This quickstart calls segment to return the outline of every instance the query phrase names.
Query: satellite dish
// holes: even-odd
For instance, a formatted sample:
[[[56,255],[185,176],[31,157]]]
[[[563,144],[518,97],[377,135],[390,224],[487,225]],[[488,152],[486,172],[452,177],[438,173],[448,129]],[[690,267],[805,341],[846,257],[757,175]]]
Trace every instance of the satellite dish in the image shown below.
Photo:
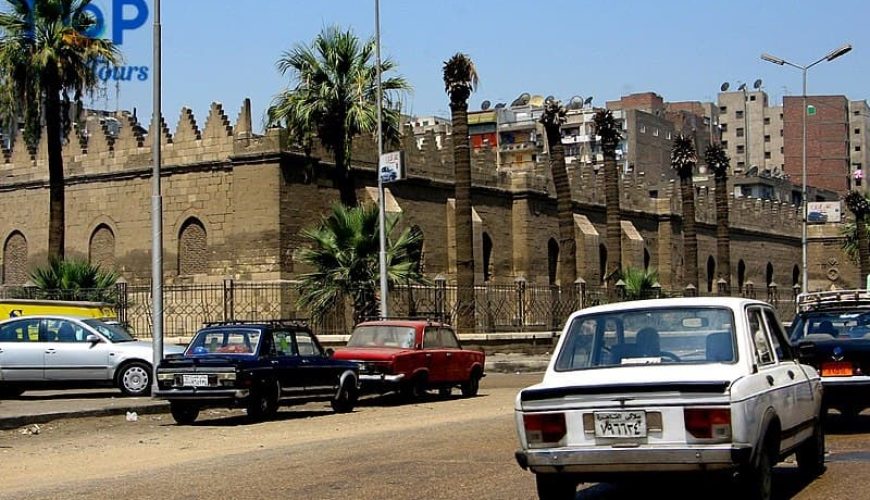
[[[511,103],[511,107],[522,106],[528,104],[531,98],[530,94],[526,93],[523,93]]]
[[[497,103],[494,107],[494,109],[501,109],[505,108],[506,104],[504,103]]]
[[[567,106],[568,109],[582,109],[583,105],[583,98],[579,96],[573,96],[569,101],[568,105]]]
[[[754,82],[753,87],[753,88],[757,90],[757,89],[761,88],[762,84],[762,80],[760,79],[758,79]]]
[[[752,165],[754,166],[750,167],[746,173],[747,176],[751,176],[758,175],[758,170],[759,170],[757,165]]]
[[[746,85],[747,84],[743,83],[738,88],[739,91],[742,91],[746,89]]]
[[[545,102],[555,101],[556,100],[554,96],[553,95],[549,95],[545,98]]]
[[[593,99],[593,97],[591,96],[587,98],[586,98],[584,102],[584,105],[589,105],[592,103]]]
[[[723,82],[720,87],[720,91],[722,92],[726,92],[730,87],[730,84],[727,82]]]
[[[484,100],[481,104],[481,110],[483,110],[484,111],[489,109],[491,105],[491,102],[488,100]]]
[[[544,103],[544,97],[540,95],[534,95],[529,98],[526,103],[531,105],[535,107],[539,107],[543,105]]]

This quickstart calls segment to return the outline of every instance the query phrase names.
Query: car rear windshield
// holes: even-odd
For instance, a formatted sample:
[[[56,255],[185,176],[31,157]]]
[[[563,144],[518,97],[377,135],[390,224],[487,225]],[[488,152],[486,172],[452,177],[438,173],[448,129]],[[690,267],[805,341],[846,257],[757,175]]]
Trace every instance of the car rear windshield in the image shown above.
[[[412,348],[414,344],[415,331],[414,327],[379,325],[356,326],[348,342],[347,347],[383,347]]]
[[[733,316],[730,309],[711,307],[671,307],[628,310],[579,316],[571,322],[556,361],[555,370],[560,371],[582,370],[588,368],[660,364],[734,363],[737,359]]]
[[[231,330],[211,329],[199,332],[187,348],[186,354],[202,355],[209,354],[225,355],[230,354],[250,355],[257,352],[257,348],[261,335],[259,330],[245,330],[235,329]]]
[[[110,323],[95,319],[86,319],[82,321],[113,342],[127,342],[136,340],[120,325],[115,323]]]
[[[834,310],[809,312],[798,315],[792,323],[789,337],[792,342],[797,342],[805,338],[826,339],[870,339],[870,310],[858,310],[854,309],[844,310]]]

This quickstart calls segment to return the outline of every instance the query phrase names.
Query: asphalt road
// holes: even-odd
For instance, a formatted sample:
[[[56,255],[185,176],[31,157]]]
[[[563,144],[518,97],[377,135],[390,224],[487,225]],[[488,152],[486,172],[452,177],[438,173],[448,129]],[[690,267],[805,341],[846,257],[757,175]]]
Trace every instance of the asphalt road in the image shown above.
[[[351,414],[335,415],[322,402],[283,409],[276,421],[250,424],[236,411],[210,411],[193,427],[177,427],[167,415],[140,415],[136,422],[127,422],[124,416],[61,420],[41,425],[38,434],[28,433],[28,428],[0,432],[0,498],[155,498],[444,499],[534,499],[534,476],[521,470],[512,459],[516,443],[512,412],[513,398],[518,389],[539,380],[540,374],[492,375],[485,378],[479,397],[470,399],[434,397],[418,404],[402,404],[390,397],[368,398]],[[870,415],[865,414],[858,422],[846,425],[835,417],[828,431],[829,467],[822,477],[810,483],[798,477],[793,463],[778,466],[775,486],[783,499],[870,498],[870,478],[866,473],[870,459]],[[578,499],[677,498],[728,498],[722,487],[713,483],[673,482],[629,486],[587,485],[578,495]]]

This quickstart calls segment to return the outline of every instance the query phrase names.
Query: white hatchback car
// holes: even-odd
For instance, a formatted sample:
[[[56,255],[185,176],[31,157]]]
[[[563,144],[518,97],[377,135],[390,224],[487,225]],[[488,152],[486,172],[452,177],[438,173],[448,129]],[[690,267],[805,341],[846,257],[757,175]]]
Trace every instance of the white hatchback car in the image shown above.
[[[29,389],[104,386],[116,386],[129,396],[143,396],[150,394],[152,375],[152,346],[150,342],[138,341],[119,325],[92,318],[44,315],[11,318],[0,323],[0,397],[15,397]],[[165,354],[182,353],[184,349],[177,346],[164,346]]]
[[[819,474],[824,466],[824,436],[819,416],[822,396],[819,374],[811,367],[797,362],[773,309],[763,302],[737,298],[685,298],[628,302],[588,308],[573,314],[567,322],[541,384],[521,390],[516,399],[515,410],[520,446],[515,456],[520,466],[535,473],[539,498],[574,498],[579,482],[623,479],[637,473],[698,472],[736,476],[749,498],[770,498],[773,465],[794,452],[800,468],[807,474]]]

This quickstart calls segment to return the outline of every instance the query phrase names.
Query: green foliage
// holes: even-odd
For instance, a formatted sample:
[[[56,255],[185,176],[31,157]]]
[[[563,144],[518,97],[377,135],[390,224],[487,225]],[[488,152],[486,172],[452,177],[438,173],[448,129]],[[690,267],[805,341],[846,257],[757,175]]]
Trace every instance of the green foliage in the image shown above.
[[[548,141],[557,141],[562,140],[560,136],[550,138],[551,135],[559,132],[561,125],[566,121],[566,110],[559,100],[555,99],[549,99],[545,102],[543,112],[539,121],[544,125],[548,135],[547,137]]]
[[[705,151],[705,161],[708,167],[714,174],[716,178],[726,178],[730,167],[730,159],[721,144],[710,144]]]
[[[478,74],[474,64],[470,57],[463,53],[459,52],[443,63],[443,78],[445,86],[445,90],[450,97],[452,102],[465,102],[473,91],[476,89],[479,82]]]
[[[860,192],[853,190],[847,193],[843,198],[847,207],[858,218],[865,218],[870,212],[870,201]]]
[[[660,289],[658,283],[659,277],[657,272],[654,268],[644,269],[628,267],[622,270],[622,279],[625,284],[625,300],[635,300],[655,298]],[[653,285],[658,285],[658,291]]]
[[[3,120],[23,118],[25,122],[25,140],[34,147],[38,141],[42,124],[48,121],[56,121],[65,133],[70,128],[70,103],[81,104],[83,95],[97,88],[99,81],[94,71],[95,62],[120,63],[121,57],[116,47],[111,41],[89,37],[83,34],[97,23],[94,16],[86,10],[92,0],[6,0],[9,9],[0,13],[0,74],[5,75],[0,81],[3,87],[0,91],[6,101]],[[60,107],[56,116],[44,116],[46,100],[60,101]]]
[[[622,138],[619,127],[616,122],[610,110],[603,109],[596,112],[593,119],[595,126],[595,134],[601,139],[599,139],[603,155],[607,158],[615,158],[615,153],[619,143]]]
[[[681,179],[691,178],[697,161],[696,149],[692,138],[683,134],[679,134],[674,139],[671,152],[671,166],[677,173]]]
[[[304,230],[302,236],[312,245],[302,251],[301,260],[316,270],[301,276],[299,305],[310,309],[315,316],[320,316],[336,306],[341,298],[349,295],[353,300],[355,321],[377,314],[379,302],[379,236],[378,207],[374,204],[366,204],[350,208],[337,203],[318,226]],[[400,218],[397,214],[387,214],[386,227],[387,240],[386,253],[388,283],[418,284],[427,282],[421,272],[422,246],[422,234],[419,230],[408,228],[393,236]]]
[[[354,137],[365,133],[374,135],[377,131],[377,67],[375,59],[375,42],[373,38],[363,42],[351,30],[343,31],[336,27],[327,27],[309,45],[299,44],[282,54],[276,65],[282,75],[290,75],[296,84],[276,96],[267,112],[268,125],[283,125],[300,144],[304,145],[316,136],[327,150],[335,153],[340,149],[348,149]],[[398,140],[401,124],[400,93],[411,89],[409,83],[400,76],[386,77],[382,76],[396,68],[396,63],[385,58],[381,64],[383,98],[382,121],[385,140],[394,142]],[[345,163],[350,164],[349,153]]]
[[[114,287],[120,275],[112,270],[104,270],[99,266],[80,259],[60,259],[51,257],[47,266],[36,268],[30,275],[38,290],[38,296],[43,298],[73,300],[84,300],[106,302],[113,302],[115,291]]]
[[[857,263],[859,259],[858,248],[858,236],[856,224],[853,222],[848,222],[843,224],[841,230],[841,234],[844,238],[842,248],[852,262]],[[870,225],[863,225],[869,239],[870,237]]]

